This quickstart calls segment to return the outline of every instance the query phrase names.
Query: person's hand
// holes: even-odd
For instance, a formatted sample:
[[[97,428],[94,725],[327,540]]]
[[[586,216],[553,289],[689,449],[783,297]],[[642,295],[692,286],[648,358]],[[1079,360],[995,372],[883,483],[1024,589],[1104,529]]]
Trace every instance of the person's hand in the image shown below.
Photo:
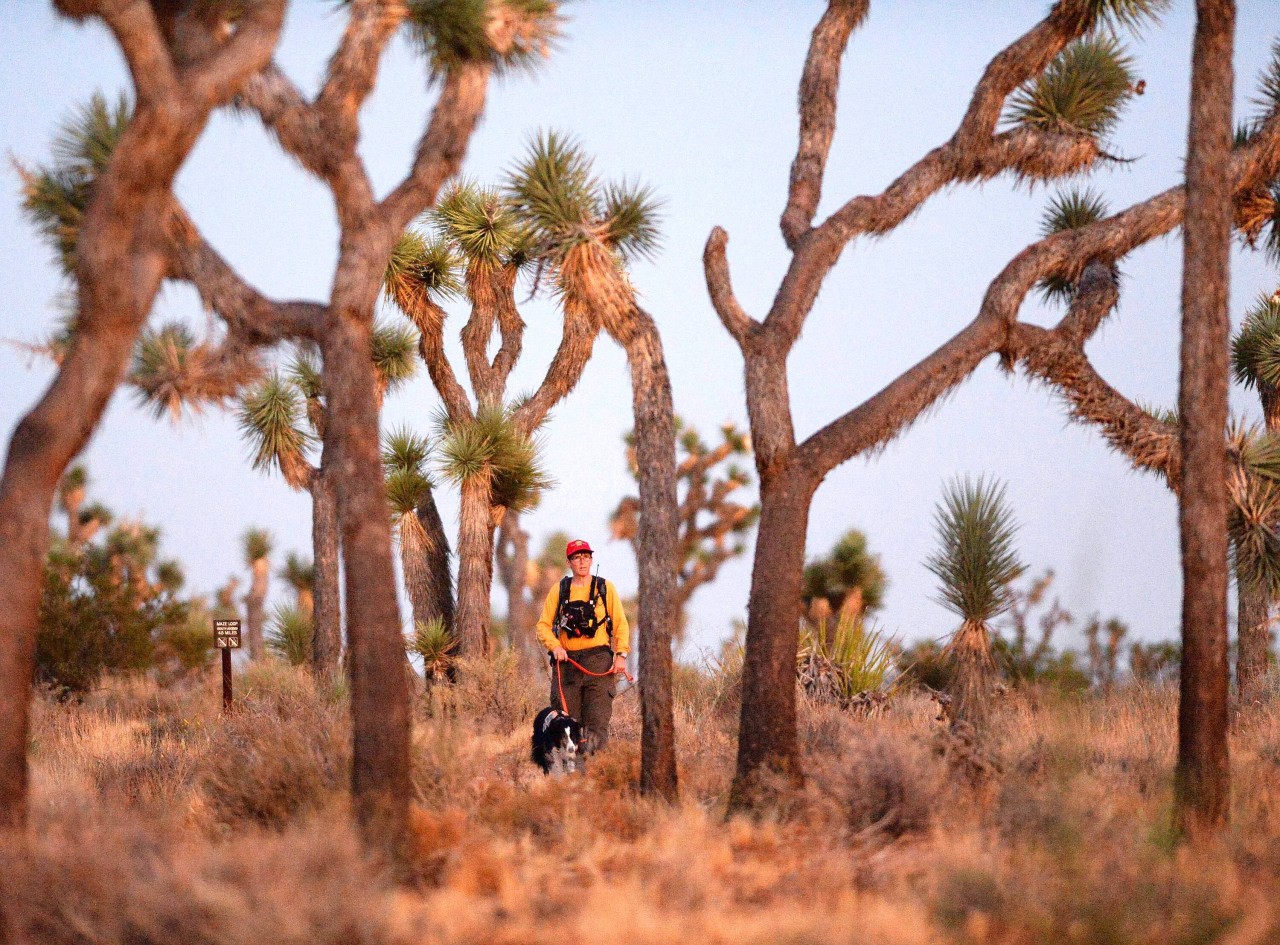
[[[567,658],[567,652],[565,648],[560,646],[558,646],[552,649],[551,654],[555,661],[565,661]]]
[[[625,673],[627,669],[627,664],[626,655],[620,653],[615,655],[612,672],[617,673]]]

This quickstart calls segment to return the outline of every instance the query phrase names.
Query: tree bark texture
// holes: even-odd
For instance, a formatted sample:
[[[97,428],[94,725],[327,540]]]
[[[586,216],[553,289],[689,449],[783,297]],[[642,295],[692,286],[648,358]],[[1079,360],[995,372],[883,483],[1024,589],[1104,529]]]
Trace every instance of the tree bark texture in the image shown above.
[[[792,784],[801,779],[796,718],[796,660],[801,612],[801,583],[810,504],[816,487],[783,468],[761,480],[761,516],[756,542],[749,602],[736,773],[729,801],[730,813],[756,808],[769,788],[768,779],[779,776]]]
[[[490,653],[491,591],[494,533],[490,500],[491,486],[487,477],[483,475],[462,480],[460,491],[458,558],[459,563],[456,632],[459,656],[486,656]]]
[[[357,815],[366,841],[396,862],[403,855],[411,785],[409,755],[411,697],[404,668],[405,654],[396,594],[380,447],[376,386],[371,357],[372,297],[369,303],[339,307],[323,340],[325,400],[330,412],[325,447],[333,451],[344,573],[354,742],[352,780]]]
[[[1270,600],[1266,589],[1252,582],[1237,569],[1236,577],[1237,593],[1237,697],[1239,706],[1243,708],[1259,700],[1263,681],[1267,672],[1270,622],[1269,618]]]
[[[265,656],[264,645],[265,604],[269,586],[269,559],[259,558],[250,562],[251,578],[250,588],[245,597],[246,611],[246,626],[249,655],[252,660],[261,660]]]
[[[425,551],[426,569],[431,587],[427,596],[427,619],[440,618],[446,628],[452,630],[455,619],[454,587],[451,566],[452,550],[439,512],[432,491],[428,490],[415,512],[427,539]]]
[[[321,465],[311,478],[313,555],[315,574],[312,668],[315,675],[321,678],[335,674],[340,662],[342,643],[341,629],[340,544],[337,498],[330,465],[322,458]]]
[[[1224,431],[1227,422],[1229,249],[1232,221],[1230,166],[1232,139],[1233,50],[1235,11],[1234,0],[1198,0],[1193,57],[1182,294],[1182,335],[1179,403],[1183,474],[1179,517],[1183,574],[1182,645],[1176,804],[1179,825],[1192,830],[1217,827],[1227,820],[1230,791],[1228,744],[1228,655],[1226,622],[1228,501]]]
[[[1238,604],[1236,673],[1238,702],[1241,707],[1252,704],[1260,697],[1263,682],[1269,669],[1270,643],[1270,613],[1274,602],[1266,590],[1252,585],[1237,574],[1237,600]],[[1280,433],[1280,391],[1265,382],[1260,382],[1258,386],[1265,426],[1268,432],[1273,435]]]
[[[637,550],[639,578],[638,636],[642,723],[641,750],[641,791],[674,801],[678,794],[672,683],[672,642],[678,626],[677,575],[679,571],[673,392],[656,324],[648,313],[634,306],[623,319],[604,318],[605,328],[625,349],[631,376],[640,516]]]

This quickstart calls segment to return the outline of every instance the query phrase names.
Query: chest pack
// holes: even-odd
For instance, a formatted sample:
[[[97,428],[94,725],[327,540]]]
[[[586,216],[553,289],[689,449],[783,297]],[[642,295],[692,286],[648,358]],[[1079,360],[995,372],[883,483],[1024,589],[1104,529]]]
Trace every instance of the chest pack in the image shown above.
[[[560,582],[557,606],[552,625],[554,634],[563,634],[572,639],[595,636],[601,626],[605,626],[612,637],[612,622],[607,603],[607,585],[605,579],[598,576],[592,576],[587,601],[574,601],[569,599],[572,578],[566,575]],[[596,603],[599,599],[604,605],[604,617],[597,617]]]

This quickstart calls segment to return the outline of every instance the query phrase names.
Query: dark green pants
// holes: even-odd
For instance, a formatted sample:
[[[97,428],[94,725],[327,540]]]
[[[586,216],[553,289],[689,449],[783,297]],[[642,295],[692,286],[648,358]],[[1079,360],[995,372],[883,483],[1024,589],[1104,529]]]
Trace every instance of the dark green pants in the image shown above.
[[[557,679],[557,664],[552,660],[550,706],[565,710],[582,724],[584,729],[584,749],[588,752],[602,750],[607,743],[616,679],[614,675],[596,677],[587,675],[568,662],[558,663],[559,679]],[[569,656],[588,670],[597,673],[606,673],[612,668],[613,654],[607,645],[579,651],[569,651]],[[560,698],[563,690],[563,706]]]

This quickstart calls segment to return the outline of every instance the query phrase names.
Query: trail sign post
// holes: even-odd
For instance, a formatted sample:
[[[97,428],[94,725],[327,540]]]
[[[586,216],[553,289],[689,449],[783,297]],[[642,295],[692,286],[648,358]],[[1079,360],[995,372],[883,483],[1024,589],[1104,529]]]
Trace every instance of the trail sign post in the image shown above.
[[[215,647],[221,651],[223,694],[223,709],[225,713],[231,711],[233,699],[231,659],[231,650],[241,648],[241,624],[239,620],[214,620]]]

